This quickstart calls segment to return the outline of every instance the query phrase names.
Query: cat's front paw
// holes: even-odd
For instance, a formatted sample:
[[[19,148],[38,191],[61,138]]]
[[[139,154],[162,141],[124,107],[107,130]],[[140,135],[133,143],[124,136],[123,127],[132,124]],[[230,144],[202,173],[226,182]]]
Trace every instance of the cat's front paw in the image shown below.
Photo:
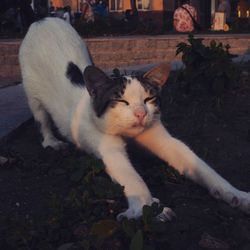
[[[140,206],[136,205],[138,206],[134,206],[130,207],[125,211],[117,215],[117,220],[120,221],[124,218],[133,219],[131,218],[137,219],[142,216],[142,211],[143,205]],[[170,221],[175,217],[176,217],[176,215],[171,208],[165,207],[164,207],[162,211],[159,215],[156,216],[156,220],[157,219],[163,222]],[[148,204],[143,204],[146,205],[150,205],[153,203],[159,203],[159,199],[155,198],[152,198],[151,202]]]
[[[244,212],[248,214],[250,214],[250,193],[245,192],[241,191],[238,191],[236,195],[235,193],[231,199],[230,205],[233,207],[237,207]]]
[[[212,193],[212,194],[215,198],[224,200],[225,201],[231,205],[233,207],[239,208],[239,209],[248,214],[250,214],[250,193],[245,192],[238,190],[232,190],[225,192],[217,190],[213,190]]]
[[[161,213],[159,215],[158,214],[156,218],[159,220],[163,222],[170,221],[174,218],[176,217],[176,215],[174,211],[170,208],[168,207],[164,207]]]
[[[51,147],[55,150],[58,150],[56,151],[66,149],[68,146],[68,144],[62,141],[55,139],[44,139],[44,142],[43,140],[42,145],[44,148]]]
[[[140,208],[137,209],[133,208],[128,208],[127,210],[123,212],[118,214],[116,218],[117,218],[118,221],[120,221],[125,218],[130,219],[135,218],[133,219],[138,219],[142,214],[142,209]]]

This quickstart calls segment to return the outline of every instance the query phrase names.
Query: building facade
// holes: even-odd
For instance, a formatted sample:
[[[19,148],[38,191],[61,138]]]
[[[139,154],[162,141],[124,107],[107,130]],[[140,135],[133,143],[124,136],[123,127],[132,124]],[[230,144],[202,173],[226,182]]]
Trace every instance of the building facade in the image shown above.
[[[173,16],[174,11],[179,5],[179,0],[136,0],[136,3],[139,14],[142,18],[145,17],[145,18],[150,17],[165,30],[172,30]],[[199,15],[199,20],[204,27],[210,26],[212,5],[216,5],[215,0],[190,0],[191,4],[197,8]],[[122,13],[127,9],[131,9],[131,0],[109,0],[109,11],[112,13]]]
[[[178,7],[178,0],[135,0],[136,5],[139,15],[143,19],[151,19],[165,30],[172,30],[173,14],[174,10]],[[209,28],[211,23],[211,18],[216,10],[219,4],[219,0],[190,0],[191,4],[196,7],[197,11],[198,11],[199,21],[204,28]],[[102,0],[107,3],[109,12],[113,17],[122,18],[124,14],[127,9],[131,9],[131,0]],[[73,12],[79,12],[81,4],[86,0],[33,0],[34,7],[37,2],[43,2],[44,5],[58,7],[63,7],[67,5],[70,5]],[[243,18],[249,17],[250,5],[250,0],[230,0],[231,5],[232,9],[232,16],[236,16]]]
[[[80,4],[84,1],[78,0],[50,0],[50,3],[49,4],[54,6],[57,7],[63,7],[68,5],[71,6],[72,11],[77,12],[80,10]]]

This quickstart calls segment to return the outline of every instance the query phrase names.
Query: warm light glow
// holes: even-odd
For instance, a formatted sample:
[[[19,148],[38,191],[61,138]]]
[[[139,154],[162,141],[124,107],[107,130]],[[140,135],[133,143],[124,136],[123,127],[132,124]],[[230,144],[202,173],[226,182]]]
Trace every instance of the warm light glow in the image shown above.
[[[249,10],[247,10],[246,13],[247,18],[249,18]]]
[[[239,19],[241,16],[241,12],[242,11],[238,10],[238,15]]]

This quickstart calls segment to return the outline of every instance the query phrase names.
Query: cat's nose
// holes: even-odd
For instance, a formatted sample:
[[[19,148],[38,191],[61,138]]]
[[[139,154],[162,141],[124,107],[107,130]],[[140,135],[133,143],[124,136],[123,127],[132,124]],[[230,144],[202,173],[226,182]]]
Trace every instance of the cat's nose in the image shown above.
[[[140,122],[142,121],[147,114],[146,110],[143,108],[139,108],[135,110],[134,113],[135,117],[137,117]]]

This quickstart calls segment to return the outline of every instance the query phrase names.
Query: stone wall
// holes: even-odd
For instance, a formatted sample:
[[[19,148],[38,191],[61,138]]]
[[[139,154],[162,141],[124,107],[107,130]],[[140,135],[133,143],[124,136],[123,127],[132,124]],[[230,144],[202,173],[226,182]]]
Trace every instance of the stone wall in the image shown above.
[[[2,84],[8,84],[12,82],[15,82],[20,81],[20,69],[18,59],[18,53],[21,41],[17,40],[14,41],[0,40],[0,82],[2,82]]]
[[[116,67],[123,67],[161,62],[164,61],[168,61],[168,62],[181,59],[175,56],[176,46],[179,42],[186,41],[187,35],[166,35],[164,36],[142,36],[120,37],[96,38],[83,39],[85,40],[93,59],[94,63],[99,67],[106,70]],[[18,51],[22,40],[0,40],[0,81],[20,81],[20,70],[18,60]],[[229,34],[227,35],[207,35],[203,36],[207,45],[212,40],[226,44],[230,44],[232,53],[239,54],[250,53],[250,35]]]

